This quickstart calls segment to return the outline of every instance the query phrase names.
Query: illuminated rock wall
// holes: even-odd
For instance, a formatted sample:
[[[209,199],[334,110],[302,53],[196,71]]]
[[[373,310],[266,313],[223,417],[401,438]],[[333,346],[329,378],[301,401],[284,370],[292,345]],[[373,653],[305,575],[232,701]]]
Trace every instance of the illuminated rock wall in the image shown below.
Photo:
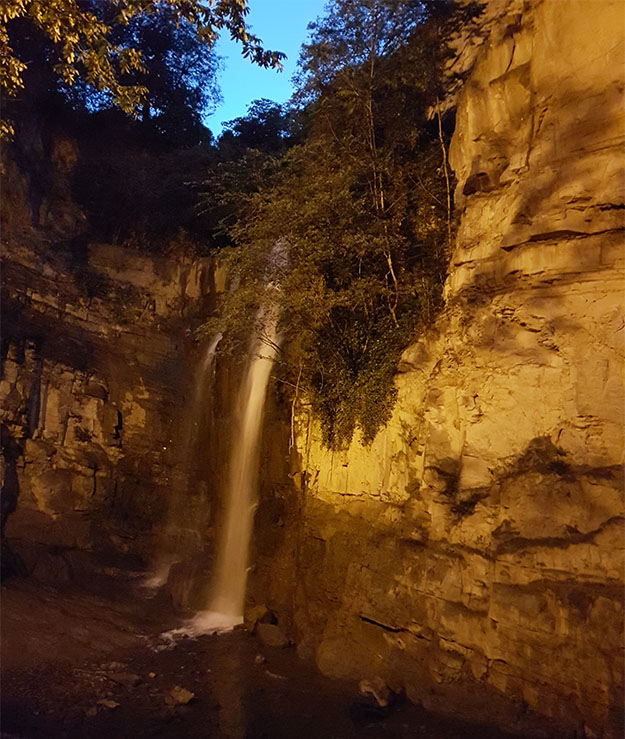
[[[303,655],[313,655],[325,673],[353,677],[380,676],[426,706],[467,715],[485,715],[522,728],[528,707],[573,732],[585,727],[588,736],[618,736],[622,730],[623,560],[623,258],[624,31],[621,1],[546,0],[510,3],[494,26],[459,97],[451,159],[458,181],[459,234],[446,289],[447,308],[431,334],[418,340],[404,355],[397,381],[399,397],[393,418],[368,449],[356,443],[344,454],[323,450],[318,427],[302,409],[297,419],[297,462],[292,476],[300,490],[275,553],[269,601],[294,615],[290,626]]]
[[[0,418],[14,450],[4,464],[15,468],[19,490],[15,511],[8,516],[5,531],[12,548],[20,553],[29,571],[44,579],[69,578],[78,552],[89,550],[137,551],[149,557],[154,544],[149,537],[152,526],[166,515],[169,500],[187,479],[189,458],[184,447],[185,406],[192,397],[192,358],[190,334],[194,316],[210,296],[212,275],[210,262],[145,256],[130,249],[105,245],[91,245],[84,263],[76,264],[66,250],[41,245],[31,236],[10,238],[3,258],[3,340]]]

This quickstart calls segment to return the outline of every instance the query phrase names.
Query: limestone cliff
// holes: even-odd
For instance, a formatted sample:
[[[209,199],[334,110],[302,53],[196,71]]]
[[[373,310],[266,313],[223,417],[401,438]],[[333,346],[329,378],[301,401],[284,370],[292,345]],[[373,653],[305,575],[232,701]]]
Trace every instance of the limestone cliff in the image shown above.
[[[2,232],[2,341],[0,392],[2,523],[10,547],[20,554],[28,571],[43,579],[68,579],[76,567],[92,564],[89,551],[132,552],[151,564],[175,544],[168,538],[187,538],[182,548],[189,552],[211,548],[211,496],[206,484],[205,455],[190,452],[194,434],[204,430],[196,409],[195,373],[203,347],[193,332],[215,306],[215,260],[200,257],[190,240],[166,231],[156,243],[147,242],[145,232],[122,246],[93,242],[98,232],[83,209],[77,172],[84,172],[98,162],[83,138],[72,138],[54,117],[45,123],[34,114],[21,121],[16,140],[2,150],[3,197],[0,201]],[[109,207],[115,202],[123,222],[127,205],[116,190],[108,191],[101,191]],[[174,508],[176,526],[167,528]],[[97,172],[93,182],[103,184]]]
[[[344,453],[324,451],[318,426],[301,405],[290,429],[278,404],[269,404],[250,600],[268,604],[303,656],[312,656],[328,674],[381,679],[425,706],[532,730],[532,710],[552,723],[551,735],[620,736],[623,719],[623,363],[624,68],[622,0],[490,0],[479,42],[456,40],[464,85],[453,93],[458,117],[450,154],[457,181],[458,236],[446,288],[446,308],[436,325],[405,352],[396,381],[399,397],[392,419],[368,448],[356,442]],[[2,516],[7,538],[37,577],[68,577],[81,552],[95,548],[149,553],[157,543],[150,533],[180,499],[187,518],[174,520],[175,536],[192,520],[202,560],[189,544],[170,581],[176,602],[201,606],[187,581],[205,579],[215,497],[206,485],[206,470],[195,473],[188,428],[197,359],[190,333],[209,306],[215,277],[209,260],[147,255],[108,245],[72,243],[85,219],[72,199],[66,177],[43,172],[53,183],[43,197],[36,173],[28,180],[9,168],[12,190],[5,198],[1,412],[5,493]],[[229,400],[236,392],[237,372],[224,373],[216,407],[213,455],[227,458]],[[77,156],[70,140],[57,139],[48,155],[53,170],[70,172]]]
[[[6,246],[3,261],[3,345],[0,399],[3,434],[10,442],[4,457],[4,469],[12,469],[16,480],[15,491],[3,491],[3,517],[14,507],[4,531],[13,548],[21,554],[29,570],[42,577],[68,577],[77,552],[96,549],[149,552],[153,543],[139,540],[166,514],[169,499],[189,475],[183,428],[185,403],[190,399],[192,343],[190,337],[193,316],[210,297],[212,274],[210,261],[148,257],[120,247],[92,244],[79,264],[62,246],[37,245],[32,235],[26,240],[12,239]],[[50,557],[51,546],[63,556]]]
[[[468,714],[497,713],[500,698],[511,700],[516,712],[505,709],[506,723],[519,727],[528,708],[550,718],[562,731],[585,731],[587,736],[619,736],[623,719],[623,327],[623,255],[624,32],[621,0],[587,3],[580,0],[509,1],[492,25],[459,98],[451,158],[458,182],[456,201],[460,225],[446,290],[447,308],[432,332],[405,352],[397,379],[399,395],[393,418],[369,448],[355,443],[343,454],[323,450],[317,425],[302,408],[297,419],[297,458],[292,473],[300,493],[290,506],[282,488],[272,495],[290,513],[269,555],[262,547],[269,534],[259,530],[258,579],[264,578],[270,604],[288,619],[302,654],[314,655],[324,673],[356,677],[378,676],[428,707]]]

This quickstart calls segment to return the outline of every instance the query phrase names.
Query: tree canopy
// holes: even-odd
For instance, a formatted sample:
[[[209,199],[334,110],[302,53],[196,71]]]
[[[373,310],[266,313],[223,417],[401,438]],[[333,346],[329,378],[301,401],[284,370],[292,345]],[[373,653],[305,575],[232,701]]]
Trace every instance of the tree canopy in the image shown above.
[[[232,161],[249,149],[253,149],[271,153],[276,153],[283,150],[289,136],[290,116],[286,107],[267,99],[257,99],[250,104],[246,115],[224,123],[225,129],[220,138],[219,145],[223,159]]]
[[[427,117],[438,92],[438,72],[445,52],[443,38],[453,3],[412,0],[333,0],[325,17],[311,26],[311,41],[304,46],[299,64],[298,87],[290,117],[299,133],[283,155],[252,150],[224,169],[228,184],[220,193],[233,205],[224,222],[233,244],[226,252],[230,271],[237,276],[239,288],[224,295],[220,328],[229,332],[235,343],[242,325],[252,325],[260,304],[277,303],[283,340],[282,375],[287,385],[302,388],[322,424],[326,445],[337,448],[349,442],[357,429],[366,444],[389,417],[394,401],[394,375],[401,352],[440,309],[449,245],[451,214],[451,183],[446,161],[449,121]],[[266,286],[265,265],[277,241],[283,243],[289,257]],[[253,175],[241,178],[241,163]]]
[[[143,126],[143,133],[147,138],[164,140],[171,146],[192,146],[203,140],[207,133],[202,121],[204,116],[211,113],[220,100],[218,77],[220,62],[212,47],[198,38],[195,27],[186,20],[179,20],[168,6],[159,6],[152,15],[135,15],[127,25],[118,25],[113,29],[112,38],[120,45],[127,46],[132,43],[141,49],[141,68],[125,74],[125,83],[145,88],[146,92],[137,115]],[[64,91],[75,107],[94,111],[114,107],[113,96],[109,90],[99,91],[81,78],[72,87],[64,86]]]
[[[191,34],[209,49],[220,31],[225,31],[242,46],[242,54],[263,67],[279,67],[283,53],[263,49],[261,40],[249,31],[246,21],[248,10],[247,0],[221,0],[208,4],[198,0],[0,0],[0,93],[13,98],[24,86],[29,61],[16,51],[13,35],[16,30],[30,29],[46,41],[48,48],[47,61],[61,82],[70,87],[80,80],[109,96],[112,104],[129,114],[138,115],[148,101],[149,82],[154,82],[156,57],[150,57],[150,35],[155,27],[151,20],[158,16],[165,17],[180,46],[184,34],[189,40]],[[181,77],[173,87],[180,93],[189,95],[189,79],[181,66]],[[0,123],[0,133],[6,136],[12,132],[12,124],[5,120]],[[159,100],[152,98],[157,110]]]

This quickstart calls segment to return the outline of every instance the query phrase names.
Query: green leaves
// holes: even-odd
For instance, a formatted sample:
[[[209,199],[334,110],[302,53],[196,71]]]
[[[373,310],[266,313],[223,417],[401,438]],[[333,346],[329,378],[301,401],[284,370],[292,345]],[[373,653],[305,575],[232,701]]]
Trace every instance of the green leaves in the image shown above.
[[[401,353],[441,307],[447,248],[447,192],[438,130],[427,120],[428,90],[437,88],[437,68],[431,54],[432,38],[438,43],[437,29],[430,26],[424,3],[413,0],[334,0],[326,17],[313,25],[311,43],[304,47],[300,61],[299,91],[295,98],[303,135],[282,157],[262,157],[262,177],[251,167],[246,186],[240,178],[236,193],[223,186],[222,194],[231,204],[228,233],[233,245],[228,251],[228,270],[235,274],[238,288],[224,295],[221,326],[239,338],[239,348],[243,350],[244,327],[262,301],[278,301],[284,344],[280,372],[286,386],[303,388],[322,427],[325,445],[341,449],[357,434],[364,445],[372,441],[381,426],[389,420],[395,400],[394,376]],[[262,278],[271,248],[280,239],[288,246],[288,267],[279,274],[278,291],[267,291]],[[245,174],[244,158],[225,167],[225,172]]]
[[[207,4],[202,0],[72,0],[0,0],[0,90],[4,95],[15,96],[24,86],[24,76],[29,60],[17,58],[11,43],[11,33],[17,23],[33,26],[50,43],[52,50],[50,63],[62,81],[70,86],[81,78],[100,91],[108,91],[113,103],[127,113],[137,116],[146,99],[147,91],[145,85],[123,79],[132,72],[144,70],[141,46],[130,36],[121,41],[115,37],[116,29],[128,26],[138,19],[144,19],[165,13],[174,26],[185,23],[193,28],[198,39],[209,48],[214,43],[218,31],[223,29],[241,43],[243,55],[260,66],[280,68],[284,53],[264,49],[261,40],[250,32],[246,25],[247,0],[220,0]],[[1,130],[6,132],[11,127],[6,123]]]

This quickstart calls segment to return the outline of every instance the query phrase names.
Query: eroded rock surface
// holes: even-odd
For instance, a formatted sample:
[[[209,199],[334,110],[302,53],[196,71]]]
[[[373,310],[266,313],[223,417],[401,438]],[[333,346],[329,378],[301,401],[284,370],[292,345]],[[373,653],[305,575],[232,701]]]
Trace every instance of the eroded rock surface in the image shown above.
[[[5,473],[13,464],[18,489],[14,509],[6,523],[5,534],[22,555],[28,570],[47,579],[66,579],[72,566],[62,557],[50,557],[50,547],[56,547],[58,552],[107,548],[148,552],[155,542],[136,540],[166,516],[172,491],[180,489],[188,475],[184,411],[191,394],[191,331],[194,316],[210,296],[211,262],[143,256],[130,250],[108,245],[90,245],[84,262],[78,266],[70,253],[38,244],[31,234],[31,239],[14,239],[6,246],[3,263],[3,357],[0,387],[0,419],[14,450],[11,459],[5,459]]]
[[[451,159],[458,181],[459,234],[446,289],[448,307],[433,331],[406,351],[397,381],[399,397],[393,418],[368,449],[355,443],[343,454],[323,450],[318,426],[302,411],[298,419],[297,450],[292,476],[299,490],[273,557],[273,573],[266,583],[270,608],[292,614],[291,629],[302,654],[314,655],[322,671],[339,677],[380,678],[428,707],[461,714],[489,713],[518,728],[528,707],[554,720],[554,731],[585,731],[588,736],[620,736],[623,723],[623,285],[624,41],[622,3],[549,0],[529,2],[510,1],[493,24],[459,99]]]
[[[368,449],[356,442],[344,453],[325,452],[317,424],[301,409],[296,420],[289,479],[284,460],[291,432],[274,404],[268,409],[251,599],[276,614],[281,631],[328,674],[382,685],[434,710],[488,719],[537,736],[527,717],[534,710],[553,722],[549,735],[621,736],[623,717],[623,250],[624,38],[621,0],[491,0],[481,42],[457,47],[461,72],[472,70],[457,98],[457,127],[450,154],[457,178],[458,238],[446,289],[447,307],[436,326],[405,353],[397,380],[399,398],[392,420]],[[173,535],[197,539],[190,556],[169,569],[170,590],[177,606],[198,606],[210,574],[206,551],[215,494],[194,477],[187,413],[194,401],[194,362],[186,337],[212,288],[212,266],[202,261],[153,257],[101,245],[56,253],[42,238],[72,240],[82,223],[66,182],[30,211],[23,205],[35,183],[8,171],[15,184],[6,201],[10,236],[3,267],[3,372],[0,387],[5,533],[31,573],[44,580],[68,580],[90,548],[154,553],[150,530],[183,500],[184,516],[176,519]],[[71,171],[76,154],[70,141],[58,140],[50,156],[59,172]],[[223,379],[215,426],[228,427],[227,404],[236,391],[235,375]],[[227,459],[227,434],[217,430],[216,455]]]

